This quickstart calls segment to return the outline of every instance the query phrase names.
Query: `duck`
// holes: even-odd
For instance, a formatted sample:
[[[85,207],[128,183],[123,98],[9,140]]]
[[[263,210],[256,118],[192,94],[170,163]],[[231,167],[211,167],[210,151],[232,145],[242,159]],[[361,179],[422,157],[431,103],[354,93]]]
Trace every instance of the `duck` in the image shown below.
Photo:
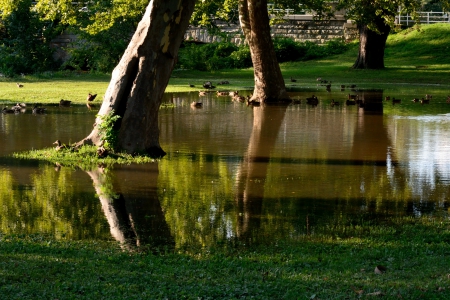
[[[207,92],[203,91],[199,91],[199,96],[206,96]]]
[[[69,147],[66,145],[61,143],[61,142],[59,139],[57,140],[52,144],[56,144],[55,149],[57,151],[61,150],[62,149],[66,149]]]
[[[425,99],[423,97],[420,101],[421,104],[429,104],[430,100],[431,99]]]
[[[396,99],[395,96],[392,100],[392,104],[397,104],[401,103],[401,99]]]
[[[358,99],[358,95],[352,94],[348,94],[348,99],[350,100],[354,100]]]
[[[430,100],[432,99],[432,95],[430,94],[426,94],[425,97],[425,99]]]
[[[230,96],[234,97],[238,95],[240,93],[237,91],[230,91],[229,93],[229,97]]]
[[[224,85],[229,84],[229,81],[225,81],[227,80],[218,82],[218,85]]]
[[[346,87],[345,85],[340,85],[340,87],[343,91]]]
[[[213,89],[215,88],[209,80],[207,83],[206,81],[203,85],[204,88],[209,89]]]
[[[102,145],[98,147],[96,152],[97,152],[98,157],[103,158],[107,156],[108,154],[108,150]]]
[[[318,98],[314,95],[311,96],[313,97],[308,97],[306,98],[306,102],[307,104],[316,105],[318,104]]]
[[[242,102],[242,103],[246,101],[246,98],[243,96],[237,95],[233,97],[233,100],[240,102]],[[249,99],[248,97],[247,102]]]
[[[413,98],[411,101],[415,103],[421,101],[417,98]]]
[[[259,101],[247,99],[247,106],[260,106],[261,103]]]
[[[61,99],[59,103],[59,106],[67,107],[70,106],[70,105],[72,101],[68,100]]]
[[[46,108],[40,107],[36,104],[33,106],[32,113],[35,114],[44,114],[46,112]]]
[[[203,106],[202,102],[197,102],[195,101],[191,103],[191,107],[194,108],[202,108]]]
[[[390,96],[386,96],[385,99],[385,101],[390,101],[391,100]]]
[[[356,101],[355,100],[351,100],[349,99],[347,100],[346,101],[346,105],[356,105]]]
[[[217,96],[228,96],[229,94],[229,92],[219,91],[216,92]]]
[[[93,94],[89,93],[88,92],[87,101],[92,101],[96,98],[97,94]]]
[[[16,83],[17,87],[21,88],[25,86],[24,85],[20,83]]]
[[[195,88],[195,85],[188,83],[189,87],[193,88],[194,86]]]
[[[24,113],[26,110],[26,104],[24,103],[15,103],[17,104],[10,109],[14,110],[17,113],[22,112],[20,113]]]
[[[16,111],[10,108],[6,107],[5,106],[2,110],[2,113],[5,114],[11,114],[16,113]]]
[[[356,87],[356,85],[354,84],[347,86],[352,89],[355,89]]]
[[[290,81],[293,82],[297,82],[297,80],[292,77],[290,77]]]
[[[331,101],[331,106],[337,106],[341,104],[333,99]]]

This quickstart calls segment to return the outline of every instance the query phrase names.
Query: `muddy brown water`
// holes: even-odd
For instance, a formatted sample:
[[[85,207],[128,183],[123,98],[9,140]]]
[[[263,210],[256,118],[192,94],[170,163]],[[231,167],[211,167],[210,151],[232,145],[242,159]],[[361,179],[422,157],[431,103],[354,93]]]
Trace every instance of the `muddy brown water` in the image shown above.
[[[147,244],[157,245],[198,246],[211,245],[231,240],[258,241],[282,239],[287,240],[316,232],[332,225],[384,220],[392,217],[409,215],[414,217],[448,213],[450,190],[450,104],[445,103],[447,90],[435,88],[431,104],[421,105],[410,100],[425,93],[423,87],[408,87],[403,89],[368,91],[335,90],[328,92],[321,88],[300,89],[290,94],[303,102],[283,107],[251,108],[226,96],[218,97],[212,93],[199,98],[197,93],[166,94],[164,101],[174,105],[160,110],[160,142],[167,155],[153,164],[118,166],[112,169],[85,171],[56,166],[45,162],[18,160],[11,157],[13,152],[50,147],[57,138],[66,143],[78,141],[90,132],[96,113],[83,106],[65,108],[48,107],[45,115],[32,115],[30,109],[24,114],[0,114],[0,233],[47,233],[57,237],[75,239],[115,239],[131,247]],[[349,93],[363,95],[365,99],[377,102],[375,109],[344,104]],[[387,95],[397,95],[403,102],[395,105],[388,101],[381,101]],[[319,98],[319,104],[315,106],[305,104],[305,99],[313,94]],[[191,108],[192,101],[202,101],[203,108]],[[339,101],[340,105],[330,106],[331,99]]]

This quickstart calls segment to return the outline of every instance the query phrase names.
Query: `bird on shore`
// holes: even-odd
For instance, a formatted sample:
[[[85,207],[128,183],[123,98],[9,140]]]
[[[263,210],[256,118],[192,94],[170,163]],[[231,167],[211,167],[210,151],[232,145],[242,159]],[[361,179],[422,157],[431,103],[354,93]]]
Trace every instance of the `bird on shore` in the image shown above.
[[[189,87],[193,87],[192,88],[196,86],[192,84],[190,84],[188,82]]]
[[[97,94],[93,94],[89,93],[87,97],[87,101],[92,101],[96,98]]]
[[[206,81],[203,85],[204,88],[208,89],[212,89],[216,88],[209,80],[207,83]]]
[[[297,80],[292,77],[290,79],[291,82],[297,82]]]
[[[421,104],[429,104],[430,103],[430,99],[426,99],[422,98],[420,101]]]
[[[66,145],[61,143],[61,142],[59,139],[57,140],[52,144],[56,144],[55,149],[57,151],[61,150],[62,149],[66,149],[69,147]]]
[[[392,100],[393,105],[394,104],[398,104],[401,103],[401,99],[396,99],[395,96]]]
[[[25,86],[24,85],[19,83],[16,83],[17,87],[21,88]]]

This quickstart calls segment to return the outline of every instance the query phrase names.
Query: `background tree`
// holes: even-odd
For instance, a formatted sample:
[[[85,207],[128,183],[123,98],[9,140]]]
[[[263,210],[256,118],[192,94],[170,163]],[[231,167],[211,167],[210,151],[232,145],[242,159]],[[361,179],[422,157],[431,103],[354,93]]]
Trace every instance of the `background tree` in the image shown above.
[[[417,13],[425,2],[421,0],[395,0],[391,1],[379,0],[339,0],[337,8],[346,10],[346,18],[354,21],[358,27],[359,35],[359,51],[357,59],[352,68],[361,69],[381,69],[385,67],[384,62],[384,52],[387,38],[391,30],[396,28],[395,17],[399,14],[411,14],[413,18],[417,18]],[[449,1],[439,1],[444,5]]]
[[[59,66],[53,59],[52,55],[53,51],[50,46],[51,39],[61,32],[61,29],[57,22],[51,21],[41,20],[36,12],[30,9],[31,4],[31,0],[7,1],[2,0],[0,3],[0,10],[2,13],[0,21],[0,72],[8,76],[23,73],[33,73],[55,69]]]

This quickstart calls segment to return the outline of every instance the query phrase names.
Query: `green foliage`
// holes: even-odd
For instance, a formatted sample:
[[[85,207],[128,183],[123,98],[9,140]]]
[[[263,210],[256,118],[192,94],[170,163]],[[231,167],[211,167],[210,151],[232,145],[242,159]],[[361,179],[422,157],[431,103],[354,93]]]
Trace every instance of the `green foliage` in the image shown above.
[[[104,115],[96,115],[102,121],[97,125],[101,136],[101,140],[103,143],[103,145],[106,149],[113,150],[117,149],[118,135],[118,131],[114,126],[116,122],[120,117],[119,115],[114,115],[114,110],[111,110],[108,114]]]
[[[93,70],[103,72],[110,72],[117,65],[127,46],[130,40],[132,31],[134,30],[132,22],[124,22],[119,24],[116,24],[109,28],[96,34],[90,34],[81,30],[76,31],[79,37],[75,44],[68,48],[66,50],[70,56],[68,60],[64,63],[63,68],[82,70]]]
[[[8,14],[3,15],[0,21],[0,72],[8,76],[12,76],[23,73],[32,73],[55,69],[57,66],[52,57],[53,51],[50,45],[50,40],[62,30],[55,22],[49,21],[41,21],[38,14],[30,9],[31,1],[21,1],[16,3],[18,6],[12,7]]]
[[[217,43],[202,44],[185,43],[184,47],[180,49],[178,68],[205,71],[235,68],[247,68],[252,66],[250,51],[247,45],[241,46],[237,46],[228,42],[215,42]],[[278,37],[274,39],[274,46],[278,62],[280,63],[284,62],[315,59],[342,53],[348,49],[348,45],[341,40],[337,40],[329,41],[326,45],[321,46],[309,41],[305,42],[297,42],[290,38]]]

